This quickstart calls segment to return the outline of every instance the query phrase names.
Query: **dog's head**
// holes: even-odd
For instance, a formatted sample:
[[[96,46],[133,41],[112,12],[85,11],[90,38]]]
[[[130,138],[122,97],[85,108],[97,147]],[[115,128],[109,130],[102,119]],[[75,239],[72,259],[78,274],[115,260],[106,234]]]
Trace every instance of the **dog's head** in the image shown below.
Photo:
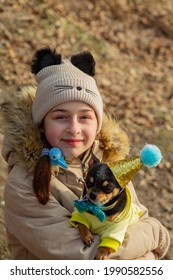
[[[96,163],[91,166],[91,167],[88,172],[86,179],[86,189],[87,195],[92,202],[99,205],[103,205],[107,203],[111,200],[116,196],[117,196],[121,189],[122,189],[118,182],[117,181],[109,167],[108,168],[107,164],[101,163]]]

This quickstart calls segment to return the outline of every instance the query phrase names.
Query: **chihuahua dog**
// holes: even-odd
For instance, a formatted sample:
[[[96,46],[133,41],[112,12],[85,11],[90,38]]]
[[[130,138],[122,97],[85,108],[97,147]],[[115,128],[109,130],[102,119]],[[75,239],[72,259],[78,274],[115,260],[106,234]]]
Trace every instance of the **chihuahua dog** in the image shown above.
[[[70,221],[71,225],[78,227],[82,241],[87,246],[91,246],[94,234],[98,234],[101,236],[101,240],[95,259],[106,259],[110,257],[109,254],[118,250],[118,248],[123,242],[127,228],[138,221],[140,216],[142,215],[142,211],[132,200],[132,196],[128,184],[134,177],[138,170],[142,169],[142,166],[153,167],[157,166],[161,162],[162,156],[160,149],[156,145],[147,144],[140,152],[140,156],[126,159],[118,162],[110,163],[96,163],[91,166],[86,177],[86,194],[83,199],[74,201],[76,209],[73,214]]]
[[[123,211],[126,205],[127,200],[127,196],[125,190],[119,184],[114,176],[112,172],[106,164],[102,163],[96,163],[91,166],[88,172],[86,179],[85,190],[89,203],[93,204],[99,207],[105,214],[106,219],[108,219],[110,223]],[[86,247],[90,247],[94,241],[92,232],[85,224],[81,223],[77,220],[76,225],[79,230],[81,239]],[[115,251],[111,248],[101,245],[98,249],[95,259],[101,260],[102,259],[107,259],[109,254]],[[101,234],[97,230],[94,234]],[[104,221],[99,223],[102,223],[100,224],[104,225]],[[93,213],[88,210],[91,215]]]

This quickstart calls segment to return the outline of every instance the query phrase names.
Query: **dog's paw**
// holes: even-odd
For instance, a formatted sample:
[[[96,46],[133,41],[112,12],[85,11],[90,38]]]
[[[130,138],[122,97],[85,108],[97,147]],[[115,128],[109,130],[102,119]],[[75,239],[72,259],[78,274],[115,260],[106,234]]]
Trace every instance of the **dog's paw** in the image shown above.
[[[95,260],[107,260],[110,253],[114,252],[113,251],[111,248],[105,247],[99,247],[99,249],[97,251],[95,258]]]
[[[83,242],[86,248],[87,247],[91,247],[92,243],[94,242],[94,238],[91,232],[90,231],[85,225],[78,223],[78,226],[80,234],[81,239]]]
[[[94,238],[91,232],[89,230],[87,233],[83,238],[83,242],[86,247],[91,247],[92,243],[94,242]]]

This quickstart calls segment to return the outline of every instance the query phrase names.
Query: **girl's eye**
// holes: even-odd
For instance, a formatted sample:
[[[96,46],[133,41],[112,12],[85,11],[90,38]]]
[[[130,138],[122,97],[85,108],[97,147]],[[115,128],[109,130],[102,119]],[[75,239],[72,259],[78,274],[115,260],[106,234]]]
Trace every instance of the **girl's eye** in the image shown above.
[[[84,115],[79,118],[83,119],[91,119],[91,116],[88,115]]]
[[[55,119],[61,120],[65,120],[69,117],[62,115],[60,116],[55,116]]]

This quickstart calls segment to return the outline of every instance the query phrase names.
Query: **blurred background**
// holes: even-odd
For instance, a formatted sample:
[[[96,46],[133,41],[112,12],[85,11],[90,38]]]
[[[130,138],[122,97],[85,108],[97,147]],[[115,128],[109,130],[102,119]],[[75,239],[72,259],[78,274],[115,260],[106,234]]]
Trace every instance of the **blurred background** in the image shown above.
[[[0,102],[2,92],[10,90],[13,95],[15,89],[30,84],[35,84],[35,80],[30,71],[30,63],[36,49],[50,45],[67,58],[74,54],[84,50],[91,51],[96,61],[96,79],[105,104],[105,109],[111,112],[128,134],[131,146],[130,155],[138,154],[140,149],[147,143],[152,143],[159,146],[163,154],[163,159],[159,167],[148,170],[144,169],[140,171],[134,181],[135,188],[141,202],[148,207],[150,215],[158,219],[169,231],[171,238],[171,245],[165,259],[173,259],[173,202],[173,85],[173,0],[92,0],[88,1],[74,0],[48,0],[37,1],[33,0],[0,0]],[[9,259],[9,253],[6,244],[4,221],[4,204],[3,193],[7,174],[5,161],[0,156],[0,259]],[[0,149],[2,144],[3,135],[0,133]]]

